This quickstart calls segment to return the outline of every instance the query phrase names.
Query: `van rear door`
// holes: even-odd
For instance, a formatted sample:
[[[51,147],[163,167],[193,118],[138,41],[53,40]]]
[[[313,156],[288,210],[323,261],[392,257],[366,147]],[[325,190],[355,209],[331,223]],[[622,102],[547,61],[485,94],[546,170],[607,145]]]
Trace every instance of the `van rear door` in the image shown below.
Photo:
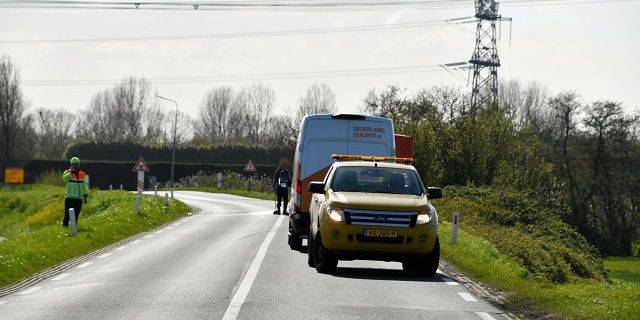
[[[347,153],[357,155],[393,156],[395,155],[393,139],[394,134],[390,122],[386,121],[372,121],[370,118],[365,120],[349,120],[348,129],[348,148]]]

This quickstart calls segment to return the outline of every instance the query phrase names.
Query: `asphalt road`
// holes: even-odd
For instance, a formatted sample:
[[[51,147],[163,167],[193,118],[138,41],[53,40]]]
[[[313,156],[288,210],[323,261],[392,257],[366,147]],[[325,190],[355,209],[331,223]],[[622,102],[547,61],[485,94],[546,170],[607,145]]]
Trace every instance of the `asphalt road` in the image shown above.
[[[0,319],[395,319],[504,319],[501,311],[473,295],[462,286],[440,273],[434,278],[411,278],[402,273],[400,264],[368,261],[340,262],[336,275],[322,275],[307,266],[305,254],[289,250],[286,239],[287,218],[271,215],[274,203],[232,196],[191,192],[176,192],[176,197],[201,211],[90,260],[12,295],[0,298]]]

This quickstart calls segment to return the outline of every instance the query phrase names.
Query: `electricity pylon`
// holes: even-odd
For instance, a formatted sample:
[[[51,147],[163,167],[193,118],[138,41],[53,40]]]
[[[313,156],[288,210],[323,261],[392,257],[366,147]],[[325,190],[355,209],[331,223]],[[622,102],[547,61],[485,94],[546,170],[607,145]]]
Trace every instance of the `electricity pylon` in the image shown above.
[[[497,71],[500,66],[500,61],[497,48],[496,29],[496,22],[502,18],[498,12],[498,3],[494,0],[475,0],[475,7],[477,23],[475,49],[470,61],[468,62],[472,64],[473,74],[471,105],[471,113],[474,114],[482,107],[498,101],[498,76]]]

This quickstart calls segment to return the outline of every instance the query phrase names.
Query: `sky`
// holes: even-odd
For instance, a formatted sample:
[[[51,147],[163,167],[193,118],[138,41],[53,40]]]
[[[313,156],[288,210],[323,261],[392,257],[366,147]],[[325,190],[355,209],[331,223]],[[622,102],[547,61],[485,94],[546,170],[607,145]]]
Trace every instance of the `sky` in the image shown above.
[[[163,37],[228,33],[257,33],[284,30],[335,28],[443,20],[474,15],[474,7],[463,9],[444,9],[433,7],[397,7],[381,9],[335,10],[282,9],[278,10],[178,11],[55,9],[18,9],[0,8],[0,55],[9,55],[20,68],[24,94],[31,108],[63,108],[73,112],[86,108],[94,94],[113,85],[113,81],[128,76],[143,76],[150,79],[155,92],[178,101],[179,109],[195,117],[207,91],[218,86],[230,86],[236,89],[259,82],[272,87],[276,95],[275,114],[289,114],[310,84],[324,82],[334,90],[339,112],[357,112],[370,89],[380,90],[393,83],[411,92],[434,85],[448,85],[470,90],[465,71],[452,75],[436,65],[469,60],[473,50],[475,25],[454,26],[443,23],[412,28],[332,33],[297,33],[277,36],[173,39],[134,41],[45,42],[16,43],[11,41],[92,38]],[[605,99],[621,101],[629,112],[640,109],[640,18],[640,1],[613,1],[606,3],[583,3],[573,5],[501,6],[501,15],[513,18],[510,42],[508,24],[503,24],[499,52],[502,63],[499,73],[501,80],[517,79],[524,83],[535,81],[545,86],[551,94],[571,89],[580,94],[584,102]],[[337,76],[338,71],[355,69],[383,71]],[[387,72],[402,67],[409,72]],[[168,109],[174,105],[166,103],[163,107]],[[169,78],[173,81],[153,81]]]

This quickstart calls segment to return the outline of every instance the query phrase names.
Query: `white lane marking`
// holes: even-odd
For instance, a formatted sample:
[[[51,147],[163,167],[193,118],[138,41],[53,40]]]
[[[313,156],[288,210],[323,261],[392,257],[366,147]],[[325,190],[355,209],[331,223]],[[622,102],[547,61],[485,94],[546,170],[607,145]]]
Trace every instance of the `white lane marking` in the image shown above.
[[[85,262],[81,264],[76,267],[78,269],[84,268],[93,264],[95,262],[90,261],[86,261],[88,262]]]
[[[452,279],[447,277],[443,277],[443,280],[447,285],[451,286],[455,286],[459,285],[456,281]]]
[[[96,257],[98,258],[104,258],[109,256],[113,254],[110,252],[106,253],[100,255]]]
[[[22,295],[27,295],[33,293],[37,291],[42,288],[40,286],[36,286],[22,291],[17,294]]]
[[[174,228],[173,226],[170,226],[164,229],[169,230],[170,230]]]
[[[0,301],[0,305],[2,305],[6,303],[8,301]]]
[[[458,292],[458,296],[459,295],[466,301],[474,302],[478,300],[475,298],[470,294],[466,292]]]
[[[489,314],[490,313],[484,312],[475,312],[475,314],[483,320],[497,320]]]
[[[155,231],[154,234],[159,234],[163,232],[165,230],[157,230],[159,231]]]
[[[147,239],[153,237],[153,235],[151,234],[144,236],[143,239]]]
[[[174,226],[178,226],[182,224],[181,222],[177,222],[172,224]]]
[[[121,246],[115,249],[113,249],[117,251],[122,250],[128,248],[128,246],[126,245],[122,245],[124,246]]]
[[[257,253],[252,262],[244,278],[240,284],[224,314],[222,320],[233,320],[237,319],[239,313],[242,305],[244,302],[250,290],[252,285],[255,280],[261,264],[265,256],[269,246],[283,220],[284,216],[280,216],[276,221],[260,246]]]
[[[53,278],[52,279],[52,280],[57,281],[61,280],[65,278],[71,274],[69,273],[65,273],[61,274]]]
[[[130,243],[132,244],[136,244],[141,242],[143,240],[137,239],[139,240],[135,240]]]

